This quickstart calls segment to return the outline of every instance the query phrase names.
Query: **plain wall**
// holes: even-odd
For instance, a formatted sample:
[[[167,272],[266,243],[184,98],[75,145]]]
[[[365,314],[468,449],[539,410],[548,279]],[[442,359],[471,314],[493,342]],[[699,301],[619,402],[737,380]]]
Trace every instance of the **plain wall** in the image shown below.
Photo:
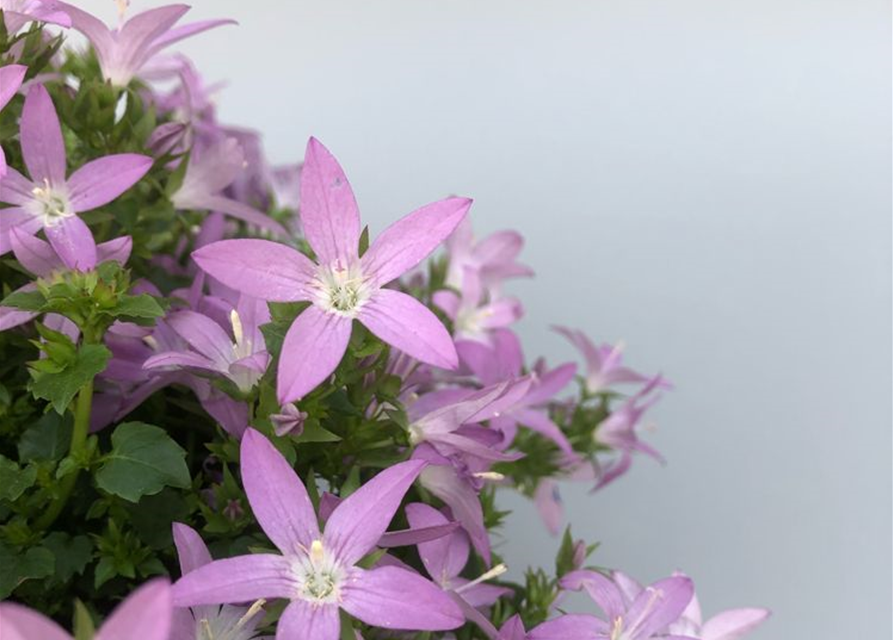
[[[585,328],[596,340],[626,339],[629,362],[646,371],[663,370],[677,385],[652,415],[659,429],[646,437],[670,460],[666,468],[639,458],[627,478],[593,496],[582,485],[564,490],[576,535],[604,543],[594,559],[652,581],[681,567],[694,577],[707,613],[738,605],[768,605],[776,614],[756,640],[816,638],[890,639],[891,609],[891,142],[890,3],[861,0],[687,0],[315,2],[195,0],[192,17],[234,16],[242,25],[203,35],[184,45],[210,80],[230,81],[219,102],[222,118],[263,130],[271,157],[278,161],[299,160],[309,134],[317,136],[339,157],[352,181],[365,219],[375,231],[417,206],[452,193],[474,196],[473,219],[480,233],[512,226],[528,237],[524,257],[538,277],[513,287],[528,309],[519,327],[529,358],[544,353],[555,363],[575,354],[548,326],[555,323]],[[515,509],[501,547],[518,575],[526,563],[551,566],[556,548],[527,501],[506,495],[503,504]],[[110,0],[91,0],[82,5],[113,17]]]

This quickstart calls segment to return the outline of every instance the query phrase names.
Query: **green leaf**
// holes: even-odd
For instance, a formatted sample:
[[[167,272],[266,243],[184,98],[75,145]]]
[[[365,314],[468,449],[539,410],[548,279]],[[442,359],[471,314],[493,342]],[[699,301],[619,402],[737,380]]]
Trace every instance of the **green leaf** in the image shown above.
[[[154,297],[148,294],[141,294],[137,296],[122,296],[114,307],[104,311],[105,314],[117,318],[137,320],[149,320],[164,316],[164,309]]]
[[[316,421],[308,421],[304,424],[304,430],[301,435],[293,439],[298,443],[321,442],[333,442],[342,440],[339,436],[325,429]]]
[[[57,413],[62,414],[80,389],[92,380],[98,374],[104,370],[111,355],[110,351],[103,345],[82,345],[78,351],[75,361],[58,372],[49,372],[35,371],[32,367],[31,374],[34,379],[31,385],[32,394],[37,398],[41,398],[50,402]]]
[[[88,537],[82,535],[71,537],[63,532],[52,532],[44,539],[43,545],[55,554],[55,578],[64,584],[76,574],[81,575],[92,557],[93,551],[93,545]]]
[[[29,465],[25,468],[20,468],[17,463],[0,455],[0,500],[7,500],[12,502],[18,499],[24,491],[33,486],[36,479],[37,472],[35,467]]]
[[[74,627],[74,634],[75,640],[93,640],[95,633],[95,626],[92,618],[89,612],[85,606],[80,600],[75,600]]]
[[[18,446],[19,457],[21,461],[42,461],[57,460],[64,456],[68,449],[71,438],[71,425],[66,418],[55,413],[47,413],[38,420],[22,434]]]
[[[42,547],[31,547],[25,553],[21,553],[10,547],[0,543],[0,584],[0,600],[7,598],[23,582],[30,579],[42,579],[50,576],[54,573],[55,560],[53,554],[49,549]]]
[[[42,310],[46,303],[46,299],[42,293],[38,291],[15,291],[7,296],[0,302],[0,306],[16,308],[26,311],[38,312]]]
[[[94,573],[94,588],[98,589],[104,584],[116,576],[117,572],[114,561],[112,558],[105,556],[100,559],[95,568]]]
[[[160,428],[140,422],[132,422],[119,425],[112,435],[113,450],[107,455],[95,477],[98,485],[101,489],[135,503],[143,496],[157,494],[166,486],[186,489],[190,486],[190,475],[184,459],[185,451]]]

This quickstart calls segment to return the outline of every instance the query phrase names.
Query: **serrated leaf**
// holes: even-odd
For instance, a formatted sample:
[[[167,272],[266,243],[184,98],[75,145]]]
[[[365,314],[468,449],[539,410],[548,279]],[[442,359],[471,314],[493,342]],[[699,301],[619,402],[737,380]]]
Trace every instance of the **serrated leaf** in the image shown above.
[[[143,496],[157,494],[166,486],[189,488],[191,480],[185,461],[185,451],[159,427],[138,422],[120,424],[112,435],[113,450],[107,455],[95,477],[98,485],[101,489],[135,503]]]
[[[7,598],[22,582],[31,579],[40,579],[48,577],[54,573],[55,559],[53,553],[45,547],[33,547],[22,553],[18,552],[12,548],[0,543],[0,565],[3,569],[0,573],[0,600]]]
[[[110,309],[103,312],[111,317],[139,320],[139,319],[146,320],[158,318],[164,315],[164,309],[154,297],[148,294],[142,294],[135,296],[124,296],[118,300],[117,304]]]
[[[92,559],[93,545],[89,538],[83,535],[72,537],[62,532],[52,532],[44,540],[42,545],[51,550],[55,557],[55,578],[64,584],[76,574],[81,575],[88,563]]]
[[[89,382],[97,375],[104,370],[111,355],[110,351],[103,345],[82,345],[79,349],[75,360],[60,371],[56,373],[32,371],[33,381],[31,385],[32,394],[37,398],[45,399],[50,402],[57,413],[62,414],[80,389]]]
[[[35,467],[29,465],[21,469],[17,463],[0,455],[0,500],[7,500],[12,502],[18,499],[24,491],[31,487],[35,483],[37,473]]]
[[[298,443],[321,442],[333,442],[342,440],[339,436],[327,430],[321,426],[315,421],[307,421],[304,426],[304,430],[301,435],[293,440]]]
[[[46,299],[42,293],[38,291],[15,291],[4,298],[0,302],[0,306],[15,308],[26,311],[38,312],[42,310],[46,304]]]
[[[19,457],[21,461],[34,461],[57,460],[64,456],[68,449],[71,438],[71,426],[65,418],[55,413],[47,413],[38,420],[22,434],[18,446]]]

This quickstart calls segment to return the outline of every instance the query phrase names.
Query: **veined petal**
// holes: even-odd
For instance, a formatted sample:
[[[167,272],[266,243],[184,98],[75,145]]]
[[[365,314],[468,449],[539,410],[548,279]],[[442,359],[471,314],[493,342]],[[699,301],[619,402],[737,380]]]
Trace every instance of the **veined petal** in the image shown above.
[[[11,167],[7,167],[6,174],[0,178],[0,202],[22,206],[34,201],[33,187],[35,186],[33,182],[28,179]],[[8,210],[2,210],[4,215]]]
[[[464,623],[464,617],[461,610],[446,593],[431,582],[418,575],[396,567],[387,566],[367,571],[355,568],[352,576],[342,590],[342,606],[347,612],[370,625],[390,629],[421,630],[444,630],[457,628]]]
[[[219,373],[223,373],[226,369],[202,355],[190,352],[183,352],[171,351],[156,354],[150,357],[142,364],[142,368],[146,370],[158,369],[167,370],[186,368],[191,368],[205,370]]]
[[[35,84],[29,91],[25,100],[20,123],[20,139],[24,160],[33,181],[40,184],[46,179],[51,185],[60,186],[65,184],[66,172],[66,154],[59,120],[48,92],[41,84]]]
[[[148,57],[151,57],[163,49],[177,42],[192,36],[217,27],[227,25],[237,25],[238,21],[231,19],[216,19],[212,20],[199,21],[176,27],[170,29],[154,40],[147,53]]]
[[[547,372],[538,378],[537,384],[533,385],[525,398],[525,404],[530,405],[535,405],[544,403],[551,399],[563,389],[574,377],[576,373],[577,367],[575,363],[566,363],[555,368]]]
[[[281,405],[299,400],[330,376],[341,360],[347,348],[352,328],[352,320],[348,318],[327,312],[312,304],[297,317],[288,331],[283,343],[277,374],[277,395]]]
[[[393,466],[381,472],[339,504],[328,519],[324,533],[326,545],[344,565],[350,566],[354,564],[373,548],[390,523],[404,496],[425,465],[424,461],[410,460]]]
[[[576,591],[584,589],[604,613],[607,620],[612,621],[624,614],[627,608],[623,595],[618,586],[609,578],[600,573],[590,570],[577,570],[569,573],[562,577],[560,583],[561,588]]]
[[[111,202],[135,184],[146,174],[153,164],[153,159],[147,156],[127,153],[105,156],[87,163],[75,171],[68,180],[69,200],[75,212],[89,211]]]
[[[34,235],[44,226],[41,217],[33,215],[23,207],[11,207],[4,209],[0,209],[0,255],[3,255],[12,249],[11,238],[11,232],[15,229],[27,235]]]
[[[277,624],[276,640],[338,640],[340,633],[340,625],[339,608],[335,605],[314,606],[302,600],[298,599],[291,602],[286,608]]]
[[[307,145],[304,163],[300,179],[301,223],[305,236],[321,263],[328,265],[340,260],[345,264],[350,264],[358,255],[360,227],[358,206],[344,171],[329,151],[316,138],[310,138]]]
[[[173,539],[177,550],[181,573],[184,575],[200,567],[210,563],[212,559],[207,547],[197,532],[187,525],[175,521],[172,526]]]
[[[57,254],[49,244],[33,235],[25,232],[19,228],[13,227],[9,235],[11,247],[16,258],[25,268],[33,274],[42,277],[47,277],[55,270],[60,270],[65,267]]]
[[[132,239],[128,236],[122,236],[97,245],[97,262],[113,261],[123,266],[126,263],[130,256],[132,249]]]
[[[537,432],[554,442],[563,452],[573,455],[574,451],[572,446],[566,436],[562,431],[548,416],[544,410],[524,409],[520,409],[512,412],[512,417],[518,422],[532,430]]]
[[[568,614],[543,623],[531,630],[527,636],[528,640],[568,640],[572,638],[576,640],[605,640],[608,627],[606,623],[596,617],[583,614]]]
[[[221,212],[247,223],[286,237],[288,233],[284,227],[269,216],[252,207],[227,197],[215,195],[209,195],[197,202],[195,208]]]
[[[103,71],[116,86],[124,86],[146,61],[149,56],[150,47],[155,39],[171,28],[190,8],[186,5],[165,5],[136,15],[127,21],[115,36],[115,69],[104,68]]]
[[[233,340],[219,324],[207,316],[188,310],[182,310],[169,315],[168,321],[172,329],[192,347],[201,354],[225,369],[234,359]]]
[[[361,259],[363,272],[372,277],[378,286],[383,286],[417,265],[435,250],[453,231],[465,216],[472,203],[471,199],[454,197],[445,199],[425,206],[409,214],[391,225],[379,235]]]
[[[137,636],[142,640],[168,640],[172,621],[173,607],[170,584],[167,579],[159,578],[146,583],[135,591],[117,607],[96,633],[95,640],[117,640],[124,638]]]
[[[311,300],[309,284],[315,273],[315,266],[306,256],[285,245],[265,240],[248,239],[218,241],[207,245],[193,252],[192,257],[201,269],[228,287],[245,294],[271,301],[283,302]]]
[[[489,565],[491,556],[488,533],[484,525],[483,512],[478,495],[469,483],[460,478],[453,467],[445,465],[430,465],[421,472],[420,479],[423,486],[449,506],[456,518],[470,536],[473,546]]]
[[[296,594],[299,586],[293,576],[291,561],[283,556],[270,554],[252,554],[214,561],[196,569],[185,575],[172,586],[173,603],[179,607],[188,607],[200,605],[248,602],[263,598],[291,598]]]
[[[454,532],[453,534],[434,540],[417,544],[418,550],[421,559],[429,575],[436,581],[453,578],[459,575],[467,563],[470,551],[468,536],[463,532]],[[411,503],[406,506],[405,510],[408,521],[413,528],[422,528],[448,524],[449,520],[439,511],[424,503]]]
[[[404,293],[388,289],[382,289],[375,292],[373,296],[360,310],[358,319],[379,338],[418,360],[442,368],[452,370],[458,366],[458,356],[452,339],[444,326],[431,311],[416,299]]]
[[[12,99],[12,97],[16,94],[20,87],[27,71],[27,67],[23,65],[12,64],[0,67],[0,110]]]
[[[690,601],[694,593],[693,581],[686,577],[672,577],[658,581],[645,588],[629,608],[625,617],[627,623],[625,630],[631,640],[646,640],[650,638],[657,632],[677,620]]]
[[[701,630],[701,639],[706,640],[739,640],[763,623],[771,615],[769,610],[757,608],[745,608],[725,611],[706,621]]]
[[[317,518],[306,489],[294,470],[285,459],[265,437],[253,429],[247,429],[243,437],[241,447],[241,467],[244,488],[258,523],[271,540],[284,554],[291,555],[298,553],[300,549],[309,549],[312,543],[320,537]]]
[[[95,241],[90,230],[84,221],[76,215],[72,215],[63,219],[56,224],[44,227],[44,231],[50,243],[62,261],[68,268],[83,271],[91,270],[96,266],[97,258],[97,251]]]
[[[71,640],[71,636],[52,620],[33,610],[21,605],[9,601],[0,603],[0,628],[4,633],[3,640]]]
[[[67,3],[57,2],[58,6],[64,10],[71,18],[72,27],[84,34],[93,46],[102,67],[104,60],[108,59],[115,45],[115,40],[107,26],[100,20],[89,13]]]

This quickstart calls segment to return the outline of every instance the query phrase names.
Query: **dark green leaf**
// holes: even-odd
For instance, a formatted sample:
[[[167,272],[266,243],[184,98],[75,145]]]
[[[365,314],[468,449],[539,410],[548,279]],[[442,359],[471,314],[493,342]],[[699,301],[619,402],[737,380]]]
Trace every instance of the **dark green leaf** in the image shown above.
[[[78,351],[75,361],[57,373],[32,371],[33,381],[31,385],[31,391],[35,397],[48,400],[59,414],[63,414],[71,401],[80,389],[89,382],[98,374],[104,370],[112,353],[103,345],[82,345]]]
[[[55,578],[64,583],[76,574],[81,575],[92,556],[93,546],[89,538],[83,535],[72,537],[62,532],[53,532],[44,539],[43,546],[51,550],[55,557]]]
[[[12,548],[0,543],[0,593],[0,600],[7,598],[16,588],[20,584],[26,580],[33,579],[43,579],[53,574],[55,562],[53,554],[49,549],[42,547],[33,547],[22,553],[18,552]]]
[[[21,469],[17,463],[0,455],[0,500],[7,500],[11,502],[17,500],[22,494],[26,490],[34,484],[37,473],[35,467],[29,465]]]
[[[64,456],[68,449],[71,438],[71,425],[66,418],[55,413],[47,413],[38,420],[22,434],[18,447],[20,461],[32,461],[57,460]]]
[[[159,427],[138,422],[120,424],[112,435],[113,450],[106,456],[95,478],[100,488],[132,502],[138,502],[142,496],[156,494],[166,486],[185,488],[190,486],[189,472],[184,459],[186,452]]]

